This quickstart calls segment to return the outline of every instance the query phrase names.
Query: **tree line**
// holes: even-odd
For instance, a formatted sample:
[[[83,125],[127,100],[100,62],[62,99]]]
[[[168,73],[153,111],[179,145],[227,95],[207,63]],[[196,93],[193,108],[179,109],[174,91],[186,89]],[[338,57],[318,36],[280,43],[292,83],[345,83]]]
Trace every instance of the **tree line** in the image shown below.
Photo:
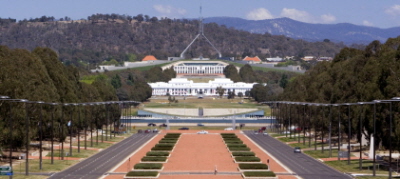
[[[54,132],[55,138],[61,142],[65,141],[68,131],[70,131],[75,134],[84,129],[102,129],[103,125],[107,124],[107,110],[112,123],[117,122],[120,117],[120,107],[118,104],[108,105],[96,105],[78,106],[72,105],[64,106],[63,104],[111,101],[117,101],[118,99],[114,87],[104,78],[96,78],[92,84],[81,83],[78,69],[72,65],[66,66],[59,59],[57,53],[49,48],[38,47],[31,51],[20,49],[11,49],[5,46],[0,46],[0,95],[4,96],[8,96],[13,99],[26,99],[30,101],[25,103],[0,100],[0,148],[12,144],[14,150],[21,148],[28,140],[37,140],[39,135],[39,124],[43,129],[43,137],[48,139],[51,138],[51,133]],[[25,138],[26,130],[26,125],[29,125],[29,139]],[[73,127],[68,129],[67,122],[71,122]],[[29,124],[26,124],[26,117],[29,117]],[[35,103],[42,100],[43,104]],[[50,103],[59,103],[59,105],[53,105]],[[55,125],[50,125],[53,121]]]
[[[296,76],[293,80],[289,81],[279,99],[285,101],[313,102],[317,103],[336,104],[366,102],[381,99],[389,99],[400,96],[400,36],[396,38],[390,38],[383,44],[378,41],[373,41],[363,50],[351,48],[344,48],[337,54],[332,62],[323,62],[319,63],[308,71],[303,75]],[[361,140],[360,132],[364,134],[368,140],[373,133],[374,105],[357,105],[333,107],[332,111],[327,107],[315,107],[307,106],[307,110],[313,111],[312,117],[307,113],[306,118],[309,124],[317,127],[319,131],[327,130],[329,116],[332,115],[333,124],[338,124],[338,120],[341,119],[342,130],[338,131],[338,125],[333,125],[333,131],[343,133],[352,136],[357,136],[357,141]],[[389,144],[389,138],[392,138],[392,145],[396,150],[400,150],[400,131],[399,114],[400,106],[399,102],[392,102],[393,108],[393,125],[394,136],[389,136],[390,111],[389,104],[385,103],[376,103],[376,127],[377,131],[375,136],[376,145],[381,143],[384,148],[388,148]],[[302,114],[304,106],[295,106],[297,113]],[[347,133],[348,128],[351,128],[352,134]]]

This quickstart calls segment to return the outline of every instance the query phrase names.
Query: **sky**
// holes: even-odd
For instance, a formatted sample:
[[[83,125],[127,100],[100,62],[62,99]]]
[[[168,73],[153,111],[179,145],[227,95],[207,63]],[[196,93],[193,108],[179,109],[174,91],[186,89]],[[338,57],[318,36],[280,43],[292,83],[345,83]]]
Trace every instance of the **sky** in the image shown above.
[[[49,16],[53,16],[58,19],[67,16],[75,20],[81,19],[97,13],[109,14],[114,13],[135,16],[140,14],[158,17],[179,18],[198,18],[200,15],[200,6],[202,6],[202,17],[237,17],[252,20],[259,20],[286,17],[303,22],[327,24],[346,23],[383,28],[400,27],[400,0],[0,0],[0,18],[14,18],[18,20],[40,17],[44,15]]]

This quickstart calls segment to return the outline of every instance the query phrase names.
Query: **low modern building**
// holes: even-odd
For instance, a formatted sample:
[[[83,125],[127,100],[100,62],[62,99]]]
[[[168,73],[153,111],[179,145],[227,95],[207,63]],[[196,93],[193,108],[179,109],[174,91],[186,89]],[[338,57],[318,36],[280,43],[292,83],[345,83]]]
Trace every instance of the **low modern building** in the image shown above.
[[[163,95],[167,95],[167,93],[173,96],[187,96],[185,95],[192,96],[198,95],[211,96],[218,96],[216,89],[217,87],[221,87],[225,89],[225,95],[227,95],[228,91],[235,91],[236,96],[241,92],[244,96],[246,91],[250,91],[253,87],[253,85],[258,83],[247,83],[239,82],[235,83],[231,80],[227,78],[216,78],[213,80],[211,80],[207,83],[194,83],[193,81],[186,78],[172,78],[168,83],[162,82],[149,83],[152,89],[152,95],[154,96]]]
[[[178,61],[178,62],[163,66],[162,69],[165,70],[165,69],[173,67],[174,71],[179,75],[223,75],[224,68],[230,64],[220,61]]]

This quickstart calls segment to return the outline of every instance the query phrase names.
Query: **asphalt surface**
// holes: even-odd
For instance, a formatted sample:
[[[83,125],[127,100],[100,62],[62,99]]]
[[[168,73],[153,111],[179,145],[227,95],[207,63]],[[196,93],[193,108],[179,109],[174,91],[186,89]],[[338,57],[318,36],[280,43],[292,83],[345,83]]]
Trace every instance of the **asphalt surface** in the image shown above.
[[[151,133],[149,134],[135,134],[118,143],[117,143],[102,151],[61,172],[56,173],[48,179],[96,179],[101,177],[132,153],[140,147],[155,135],[155,133]]]
[[[255,134],[254,131],[245,131],[245,134],[262,148],[267,151],[284,165],[297,175],[304,179],[351,179],[351,176],[340,172],[307,155],[303,153],[295,153],[293,148],[270,136],[269,135]]]

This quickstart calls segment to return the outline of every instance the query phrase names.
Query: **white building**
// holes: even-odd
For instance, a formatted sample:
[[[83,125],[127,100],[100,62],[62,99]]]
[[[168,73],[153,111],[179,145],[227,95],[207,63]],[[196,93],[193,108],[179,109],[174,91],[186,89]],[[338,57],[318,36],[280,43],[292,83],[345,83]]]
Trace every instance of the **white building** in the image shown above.
[[[178,62],[163,66],[162,69],[165,70],[165,69],[173,67],[174,71],[179,75],[197,75],[202,74],[206,75],[208,74],[215,75],[219,75],[223,74],[223,71],[225,67],[229,65],[228,63],[220,61],[180,61]],[[237,67],[238,71],[240,68]]]
[[[197,95],[201,94],[205,96],[217,96],[216,88],[220,86],[225,89],[225,95],[230,91],[235,91],[236,96],[240,91],[244,96],[246,91],[250,91],[253,87],[253,85],[258,83],[247,83],[239,82],[235,83],[231,80],[227,78],[216,78],[215,80],[211,80],[207,83],[194,83],[193,81],[186,78],[172,78],[168,83],[162,82],[149,83],[153,91],[152,92],[152,96],[163,95],[167,95],[167,93],[173,96],[178,96],[189,95],[187,96]]]

